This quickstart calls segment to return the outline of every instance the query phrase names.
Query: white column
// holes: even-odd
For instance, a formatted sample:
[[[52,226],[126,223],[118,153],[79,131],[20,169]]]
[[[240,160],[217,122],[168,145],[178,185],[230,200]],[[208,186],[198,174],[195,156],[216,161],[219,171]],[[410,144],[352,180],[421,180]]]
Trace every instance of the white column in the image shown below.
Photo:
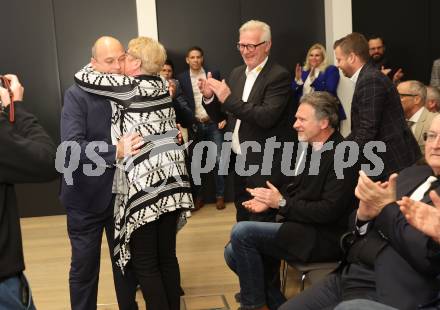
[[[352,32],[352,13],[351,0],[324,0],[325,8],[326,43],[327,55],[329,60],[333,60],[334,64],[333,42]],[[346,136],[350,133],[351,123],[350,113],[351,109],[351,103],[354,90],[354,84],[340,72],[340,80],[337,91],[338,96],[347,115],[347,119],[341,122],[341,126],[340,131],[343,136]]]
[[[158,31],[156,11],[156,0],[136,0],[137,13],[138,31],[138,36],[145,36],[153,38],[158,40]]]

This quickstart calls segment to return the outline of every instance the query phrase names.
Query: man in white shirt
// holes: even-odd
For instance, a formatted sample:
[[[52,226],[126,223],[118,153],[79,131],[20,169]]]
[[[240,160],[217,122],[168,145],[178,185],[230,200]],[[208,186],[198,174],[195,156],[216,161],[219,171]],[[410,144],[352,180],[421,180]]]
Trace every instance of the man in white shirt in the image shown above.
[[[272,61],[269,55],[271,44],[271,34],[269,25],[260,21],[252,20],[247,22],[240,28],[237,48],[243,59],[244,65],[234,68],[227,81],[220,81],[209,75],[206,81],[202,80],[200,86],[204,99],[205,107],[211,118],[219,121],[228,118],[228,130],[232,132],[232,148],[233,156],[236,160],[236,165],[229,165],[234,171],[234,199],[237,212],[237,221],[251,220],[274,221],[275,212],[270,211],[260,214],[252,214],[243,207],[242,203],[250,199],[250,195],[246,192],[246,188],[252,188],[266,186],[266,181],[270,180],[274,184],[278,185],[281,174],[281,157],[282,151],[280,147],[273,149],[273,156],[264,161],[264,150],[268,148],[266,139],[273,138],[278,142],[293,140],[296,134],[292,128],[292,123],[294,106],[291,101],[290,76],[287,70]],[[248,176],[242,173],[251,166],[258,167],[257,171]],[[262,149],[250,148],[253,142],[257,143]]]
[[[225,126],[225,122],[215,122],[210,118],[202,104],[202,94],[198,86],[198,80],[205,80],[209,69],[203,68],[204,58],[204,54],[203,49],[197,46],[188,48],[186,60],[189,68],[180,74],[177,78],[181,86],[183,93],[187,100],[190,108],[194,114],[194,124],[189,128],[189,139],[193,141],[189,148],[191,161],[193,157],[193,151],[196,144],[201,141],[211,141],[215,143],[217,148],[216,159],[216,165],[214,171],[215,181],[216,209],[221,210],[225,208],[224,198],[225,182],[223,175],[219,175],[218,170],[223,139],[223,134],[222,130]],[[206,193],[201,192],[207,188],[199,185],[194,189],[195,201],[195,211],[203,207]],[[220,74],[218,70],[209,70],[210,74],[220,80]]]

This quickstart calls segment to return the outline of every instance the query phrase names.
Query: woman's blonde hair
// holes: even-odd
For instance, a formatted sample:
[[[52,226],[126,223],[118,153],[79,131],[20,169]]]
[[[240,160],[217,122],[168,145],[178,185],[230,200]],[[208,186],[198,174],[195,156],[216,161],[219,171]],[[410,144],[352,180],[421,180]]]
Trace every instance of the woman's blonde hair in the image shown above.
[[[128,45],[128,54],[132,55],[132,56],[141,60],[141,68],[144,73],[149,74],[158,74],[161,70],[164,64],[167,57],[165,49],[162,44],[155,40],[151,38],[147,37],[138,37],[130,41]]]
[[[327,67],[327,62],[326,51],[323,45],[317,43],[313,45],[312,45],[309,50],[308,49],[307,55],[305,60],[303,69],[306,71],[311,69],[310,68],[309,57],[312,51],[316,49],[321,51],[320,52],[322,57],[322,62],[318,67],[319,71],[324,72]]]

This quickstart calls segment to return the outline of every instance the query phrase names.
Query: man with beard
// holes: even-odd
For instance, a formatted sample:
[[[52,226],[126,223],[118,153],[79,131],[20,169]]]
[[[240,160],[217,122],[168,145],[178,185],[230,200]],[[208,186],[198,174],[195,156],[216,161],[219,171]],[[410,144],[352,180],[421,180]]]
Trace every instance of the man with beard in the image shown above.
[[[395,84],[399,83],[404,75],[402,68],[397,68],[391,65],[389,61],[385,56],[385,51],[386,49],[383,37],[377,36],[371,36],[368,42],[369,49],[369,53],[371,58],[371,61],[377,69],[381,70],[381,72],[390,78]]]

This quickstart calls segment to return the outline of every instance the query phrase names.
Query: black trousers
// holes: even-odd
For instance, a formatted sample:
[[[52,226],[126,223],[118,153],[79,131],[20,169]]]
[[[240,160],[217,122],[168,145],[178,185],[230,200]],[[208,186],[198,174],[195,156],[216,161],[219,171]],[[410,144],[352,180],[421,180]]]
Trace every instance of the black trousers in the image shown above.
[[[356,264],[352,264],[349,268],[345,266],[342,271],[332,273],[328,275],[323,279],[293,298],[284,303],[278,310],[292,310],[299,309],[308,310],[323,309],[327,310],[334,309],[340,302],[355,299],[365,299],[377,301],[377,297],[375,283],[374,271]]]
[[[67,209],[67,227],[72,250],[71,265],[69,276],[69,282],[71,306],[72,310],[93,310],[97,308],[97,298],[100,264],[101,244],[103,232],[105,231],[109,247],[112,264],[114,281],[119,309],[128,310],[138,309],[135,299],[137,282],[132,272],[128,267],[123,277],[119,267],[116,266],[113,258],[114,238],[113,200],[107,209],[100,213],[93,213],[88,210]]]
[[[246,176],[241,175],[237,172],[236,161],[244,162],[244,158],[232,152],[231,155],[229,165],[229,173],[233,175],[234,200],[234,204],[236,208],[236,222],[245,221],[274,222],[278,211],[274,209],[270,209],[264,212],[258,213],[252,213],[243,207],[242,203],[253,198],[246,190],[245,188],[266,187],[266,180],[270,180],[273,184],[278,185],[272,178],[277,179],[272,176],[262,176],[258,170],[254,175]],[[240,167],[240,169],[249,169],[249,165],[261,165],[253,159],[250,162],[246,157],[246,162],[245,167]],[[274,163],[273,171],[281,171],[278,168],[276,163]],[[238,165],[241,166],[242,162]]]
[[[130,239],[131,261],[132,267],[138,280],[148,309],[151,310],[180,310],[180,277],[178,261],[176,255],[176,249],[177,219],[180,211],[174,211],[169,213],[161,215],[157,220],[146,224],[134,231]]]

